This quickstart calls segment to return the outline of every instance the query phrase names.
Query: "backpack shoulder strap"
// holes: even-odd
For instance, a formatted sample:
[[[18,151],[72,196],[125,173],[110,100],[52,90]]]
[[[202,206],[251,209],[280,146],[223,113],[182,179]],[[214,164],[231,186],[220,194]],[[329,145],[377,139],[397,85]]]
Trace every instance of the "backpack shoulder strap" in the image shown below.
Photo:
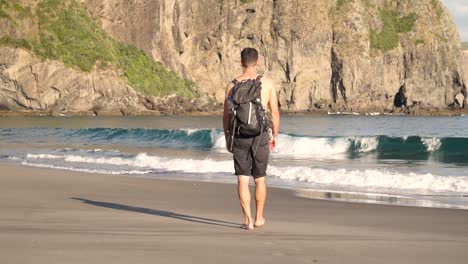
[[[258,75],[256,79],[256,81],[260,83],[261,85],[261,80],[263,77],[263,75]]]
[[[260,105],[261,109],[264,109],[262,102],[261,94],[262,88],[262,83],[261,78],[262,80],[263,75],[258,75],[256,79],[258,89],[261,91],[259,91],[260,95],[259,93],[260,99]]]

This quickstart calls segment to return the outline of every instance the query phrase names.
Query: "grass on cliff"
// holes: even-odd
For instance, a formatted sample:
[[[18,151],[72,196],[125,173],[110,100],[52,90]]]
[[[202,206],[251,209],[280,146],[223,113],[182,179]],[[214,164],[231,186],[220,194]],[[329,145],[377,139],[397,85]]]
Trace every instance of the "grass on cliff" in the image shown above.
[[[147,95],[162,96],[172,94],[176,94],[186,97],[194,97],[197,93],[193,90],[194,85],[191,81],[180,78],[174,73],[168,70],[160,63],[155,61],[141,50],[131,45],[119,42],[109,37],[89,14],[85,7],[74,0],[42,0],[37,5],[35,10],[24,13],[23,16],[29,16],[37,22],[40,29],[36,37],[29,39],[17,39],[10,37],[0,38],[0,45],[7,45],[32,50],[35,54],[44,59],[51,59],[63,61],[65,65],[85,71],[90,71],[97,66],[102,68],[113,67],[119,68],[128,80],[129,85]],[[13,4],[8,0],[0,0],[0,16],[4,13],[8,15],[9,19],[17,23],[21,23],[16,10],[27,9],[17,4]]]
[[[388,51],[398,47],[400,40],[399,33],[403,33],[408,32],[412,30],[417,19],[417,15],[413,13],[404,17],[400,17],[397,12],[389,10],[380,10],[380,18],[383,24],[382,29],[379,33],[373,30],[370,31],[370,42],[371,48],[380,50],[384,51]]]
[[[339,11],[347,4],[351,3],[354,1],[352,0],[336,0],[336,10]],[[362,0],[362,2],[367,10],[373,7],[373,3],[371,1],[373,0]]]
[[[431,0],[431,4],[433,9],[434,10],[437,17],[439,20],[442,16],[444,11],[439,0]]]
[[[348,0],[337,0],[336,3],[336,9],[339,10],[348,2],[350,1]]]
[[[16,48],[21,48],[31,50],[32,48],[32,46],[27,40],[23,39],[18,39],[7,36],[4,36],[0,38],[0,46],[10,46]]]
[[[251,3],[255,1],[253,0],[241,0],[239,1],[241,5]]]

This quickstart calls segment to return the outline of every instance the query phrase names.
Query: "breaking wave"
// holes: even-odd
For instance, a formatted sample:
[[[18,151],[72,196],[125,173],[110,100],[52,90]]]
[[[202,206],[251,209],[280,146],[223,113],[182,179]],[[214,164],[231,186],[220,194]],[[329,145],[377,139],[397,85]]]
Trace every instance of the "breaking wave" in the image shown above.
[[[400,137],[378,136],[338,137],[323,137],[305,136],[290,134],[280,134],[279,147],[272,155],[318,157],[322,158],[331,157],[336,157],[354,159],[370,154],[373,158],[380,159],[413,160],[431,160],[446,163],[453,163],[468,164],[468,138],[440,137],[424,137],[416,136]],[[120,145],[185,149],[193,149],[226,153],[224,135],[221,130],[213,129],[178,129],[174,130],[154,129],[93,128],[87,129],[38,128],[34,129],[0,129],[0,139],[10,140],[16,142],[23,140],[28,144],[43,144],[43,142],[52,142],[56,144],[93,145]]]
[[[447,192],[468,193],[468,176],[460,176],[440,175],[393,171],[386,169],[327,169],[304,166],[270,166],[267,173],[274,178],[289,181],[310,184],[314,186],[340,186],[352,188],[363,188],[367,190],[420,190],[426,192]],[[34,154],[30,153],[25,156],[22,165],[77,171],[112,174],[143,174],[177,172],[182,173],[219,175],[216,177],[225,177],[233,174],[233,164],[231,160],[196,159],[180,158],[171,158],[149,155],[145,153],[140,153],[136,155],[116,156],[106,156],[104,152],[100,156],[64,154]]]

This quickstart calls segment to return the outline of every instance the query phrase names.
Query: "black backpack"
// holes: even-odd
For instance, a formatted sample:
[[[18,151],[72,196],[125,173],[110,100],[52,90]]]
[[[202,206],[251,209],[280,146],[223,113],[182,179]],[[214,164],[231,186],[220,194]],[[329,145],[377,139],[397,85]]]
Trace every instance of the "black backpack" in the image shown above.
[[[239,81],[235,80],[231,81],[236,85],[232,89],[232,103],[231,107],[232,119],[231,123],[233,130],[233,134],[234,134],[246,137],[252,137],[260,135],[263,131],[265,118],[265,112],[261,100],[261,93],[262,85],[261,80],[262,76],[260,74],[256,79]]]

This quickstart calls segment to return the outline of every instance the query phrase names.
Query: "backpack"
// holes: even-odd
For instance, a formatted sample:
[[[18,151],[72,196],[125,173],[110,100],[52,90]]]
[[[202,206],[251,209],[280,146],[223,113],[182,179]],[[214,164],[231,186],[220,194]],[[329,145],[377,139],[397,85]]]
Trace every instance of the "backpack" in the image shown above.
[[[233,80],[234,85],[231,96],[232,100],[231,108],[232,118],[232,126],[234,134],[246,137],[252,137],[260,135],[263,131],[265,118],[265,112],[261,100],[261,91],[262,87],[261,80],[262,76],[260,74],[255,80],[245,80],[241,81]]]

